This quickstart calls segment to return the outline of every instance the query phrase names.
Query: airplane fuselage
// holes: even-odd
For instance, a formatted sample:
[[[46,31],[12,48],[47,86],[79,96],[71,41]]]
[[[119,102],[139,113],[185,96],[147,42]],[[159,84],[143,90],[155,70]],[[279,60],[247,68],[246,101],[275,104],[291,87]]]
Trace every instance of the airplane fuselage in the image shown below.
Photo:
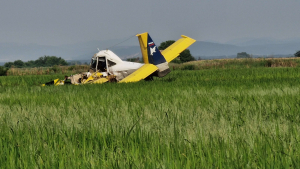
[[[168,63],[177,57],[180,53],[191,45],[195,42],[195,40],[186,36],[182,35],[182,38],[178,40],[170,46],[163,51],[158,50],[158,48],[148,33],[146,32],[141,34],[137,34],[143,59],[143,63],[139,63],[124,61],[114,53],[109,50],[102,50],[95,54],[91,59],[90,68],[88,72],[67,76],[62,80],[56,79],[53,81],[43,84],[44,86],[53,84],[56,85],[60,85],[65,84],[65,81],[70,80],[70,84],[76,84],[74,85],[92,83],[96,84],[108,82],[117,82],[121,83],[136,82],[145,79],[152,79],[153,76],[162,77],[166,76],[167,74],[171,72]]]
[[[91,68],[100,72],[105,75],[108,74],[116,76],[116,79],[119,81],[126,77],[144,65],[143,63],[130,62],[121,60],[116,54],[109,50],[101,50],[92,57],[91,66]],[[96,65],[95,63],[96,61]]]

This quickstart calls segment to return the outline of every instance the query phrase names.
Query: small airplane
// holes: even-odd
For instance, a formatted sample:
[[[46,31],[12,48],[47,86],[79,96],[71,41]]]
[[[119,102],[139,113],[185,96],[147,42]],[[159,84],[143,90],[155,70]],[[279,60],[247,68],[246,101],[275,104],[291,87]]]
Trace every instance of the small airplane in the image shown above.
[[[89,71],[87,72],[69,76],[65,76],[64,80],[55,79],[55,80],[44,84],[41,86],[50,85],[56,85],[73,84],[75,85],[93,83],[118,82],[120,83],[135,82],[139,81],[143,79],[150,80],[154,77],[152,76],[163,77],[172,71],[169,68],[168,63],[177,57],[183,51],[195,42],[197,41],[187,36],[182,35],[180,39],[164,50],[160,51],[147,32],[141,34],[137,34],[144,63],[139,63],[124,61],[121,60],[116,54],[109,50],[102,50],[97,53],[92,57]]]

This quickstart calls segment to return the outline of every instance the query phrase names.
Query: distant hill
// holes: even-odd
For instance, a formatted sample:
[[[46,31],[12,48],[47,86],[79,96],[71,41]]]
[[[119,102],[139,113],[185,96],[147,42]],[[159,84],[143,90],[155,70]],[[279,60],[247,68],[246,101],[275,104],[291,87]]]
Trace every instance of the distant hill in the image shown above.
[[[50,46],[34,44],[3,43],[0,43],[0,62],[14,61],[20,59],[24,61],[35,60],[40,57],[46,55],[62,57],[67,60],[89,60],[94,54],[98,52],[98,48],[101,50],[108,48],[111,50],[123,59],[134,57],[142,57],[137,39],[133,39],[116,46],[112,46],[121,40],[97,41],[93,41],[57,46]],[[196,59],[201,56],[201,59],[233,58],[240,52],[246,52],[255,56],[271,56],[280,55],[287,56],[293,55],[296,51],[300,50],[300,40],[287,41],[257,40],[248,40],[244,42],[242,41],[228,42],[227,44],[199,41],[195,42],[190,48],[191,53]],[[155,42],[158,46],[161,43]]]
[[[198,41],[189,48],[193,56],[199,56],[203,59],[218,58],[229,58],[236,57],[236,54],[240,52],[248,52],[246,53],[251,54],[254,56],[266,56],[264,57],[279,55],[285,56],[288,55],[292,55],[298,50],[300,50],[300,42],[277,44],[256,45],[246,46],[240,46],[224,44],[215,43]]]

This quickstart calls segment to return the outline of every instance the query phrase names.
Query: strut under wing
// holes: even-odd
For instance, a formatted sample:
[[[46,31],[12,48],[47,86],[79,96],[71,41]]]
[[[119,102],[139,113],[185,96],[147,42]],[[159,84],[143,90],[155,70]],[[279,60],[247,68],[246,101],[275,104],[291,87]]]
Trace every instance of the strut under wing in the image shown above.
[[[141,80],[144,79],[150,75],[158,69],[155,65],[151,64],[146,64],[144,65],[131,74],[120,81],[120,83],[124,82],[128,83],[126,82],[136,82]]]
[[[193,39],[184,35],[181,35],[182,38],[178,40],[170,46],[161,52],[162,56],[163,55],[167,62],[171,62],[174,59],[183,51],[195,42],[197,41]]]

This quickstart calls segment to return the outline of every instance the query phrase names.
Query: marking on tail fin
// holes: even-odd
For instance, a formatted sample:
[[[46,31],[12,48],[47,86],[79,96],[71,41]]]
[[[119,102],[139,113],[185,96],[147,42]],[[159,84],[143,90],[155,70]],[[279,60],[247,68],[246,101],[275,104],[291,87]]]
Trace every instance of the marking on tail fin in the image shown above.
[[[154,56],[153,55],[153,53],[157,52],[156,51],[156,46],[152,47],[154,48],[150,48],[150,55]]]
[[[151,46],[155,45],[154,42],[147,43],[149,44],[147,45]]]
[[[155,43],[154,43],[152,39],[148,33],[149,32],[144,32],[146,33],[139,34],[137,35],[139,40],[140,47],[143,58],[145,64],[149,64],[150,63],[156,65],[158,65],[166,62],[166,58],[164,56],[159,50]]]
[[[162,55],[160,51],[156,50],[158,49],[154,42],[153,41],[149,34],[148,33],[147,42],[147,49],[148,59],[149,63],[156,65],[166,62],[166,60],[163,55]]]

